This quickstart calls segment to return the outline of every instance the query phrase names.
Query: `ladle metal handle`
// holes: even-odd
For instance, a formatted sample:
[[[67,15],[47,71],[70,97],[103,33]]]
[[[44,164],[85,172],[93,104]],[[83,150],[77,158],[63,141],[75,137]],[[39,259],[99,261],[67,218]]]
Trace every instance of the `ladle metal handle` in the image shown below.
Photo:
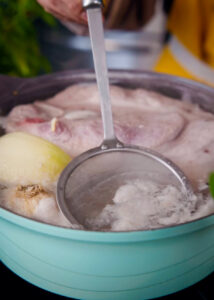
[[[111,104],[109,87],[109,83],[107,67],[106,56],[105,43],[103,25],[101,8],[102,6],[102,1],[96,0],[83,0],[83,7],[86,8],[87,12],[89,26],[89,30],[91,42],[94,64],[96,76],[97,83],[100,96],[102,120],[103,121],[104,139],[102,146],[103,148],[114,147],[121,145],[116,138],[114,130]]]

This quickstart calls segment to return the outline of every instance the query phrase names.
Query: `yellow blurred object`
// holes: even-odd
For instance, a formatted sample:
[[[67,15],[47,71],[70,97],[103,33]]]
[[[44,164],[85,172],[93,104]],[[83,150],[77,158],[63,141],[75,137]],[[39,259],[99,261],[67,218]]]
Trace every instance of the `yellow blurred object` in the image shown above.
[[[174,0],[172,9],[169,16],[168,25],[168,29],[171,34],[171,38],[165,47],[155,67],[155,71],[163,72],[188,78],[200,81],[214,86],[214,0]]]

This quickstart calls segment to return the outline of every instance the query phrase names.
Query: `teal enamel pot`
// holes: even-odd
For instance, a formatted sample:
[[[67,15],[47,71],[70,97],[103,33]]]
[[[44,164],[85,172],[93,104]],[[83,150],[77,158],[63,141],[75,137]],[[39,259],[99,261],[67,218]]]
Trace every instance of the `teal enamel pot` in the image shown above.
[[[150,299],[173,293],[192,285],[201,280],[214,271],[214,214],[188,223],[154,230],[122,232],[99,232],[75,230],[46,224],[25,218],[0,207],[0,256],[3,263],[18,275],[35,285],[51,292],[78,299],[121,300]],[[188,80],[166,75],[148,72],[112,71],[109,76],[112,84],[134,88],[141,87],[161,93],[177,99],[187,99],[199,104],[204,109],[214,112],[214,89]],[[2,75],[0,91],[2,96],[0,104],[2,113],[6,113],[15,105],[19,103],[28,103],[38,99],[44,99],[53,95],[67,86],[79,82],[95,82],[95,77],[93,73],[88,71],[59,73],[28,79],[7,78]]]

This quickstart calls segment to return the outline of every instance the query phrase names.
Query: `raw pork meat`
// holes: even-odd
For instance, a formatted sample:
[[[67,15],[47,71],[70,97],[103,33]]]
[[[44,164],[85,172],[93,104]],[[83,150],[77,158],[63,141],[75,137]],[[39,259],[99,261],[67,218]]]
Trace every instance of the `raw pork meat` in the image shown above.
[[[201,182],[206,182],[209,172],[214,169],[214,137],[212,133],[214,132],[214,116],[207,112],[202,111],[197,105],[180,101],[176,101],[161,95],[141,89],[132,90],[114,86],[111,86],[111,95],[115,128],[117,136],[123,143],[148,147],[158,151],[173,161],[185,171],[195,187],[201,186]],[[6,132],[19,131],[23,131],[31,133],[46,139],[58,145],[72,156],[75,156],[91,148],[98,146],[102,142],[103,134],[99,102],[99,97],[97,89],[95,85],[73,85],[55,96],[43,102],[37,101],[32,104],[16,106],[10,113],[7,119],[6,128]]]

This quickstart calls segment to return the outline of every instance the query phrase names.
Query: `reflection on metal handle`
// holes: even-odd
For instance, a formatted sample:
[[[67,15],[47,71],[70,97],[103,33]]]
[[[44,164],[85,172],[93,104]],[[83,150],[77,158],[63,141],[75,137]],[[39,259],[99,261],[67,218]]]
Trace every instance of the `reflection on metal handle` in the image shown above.
[[[83,3],[83,7],[86,9],[90,8],[101,7],[103,5],[103,1],[101,0],[83,0],[82,3]]]

